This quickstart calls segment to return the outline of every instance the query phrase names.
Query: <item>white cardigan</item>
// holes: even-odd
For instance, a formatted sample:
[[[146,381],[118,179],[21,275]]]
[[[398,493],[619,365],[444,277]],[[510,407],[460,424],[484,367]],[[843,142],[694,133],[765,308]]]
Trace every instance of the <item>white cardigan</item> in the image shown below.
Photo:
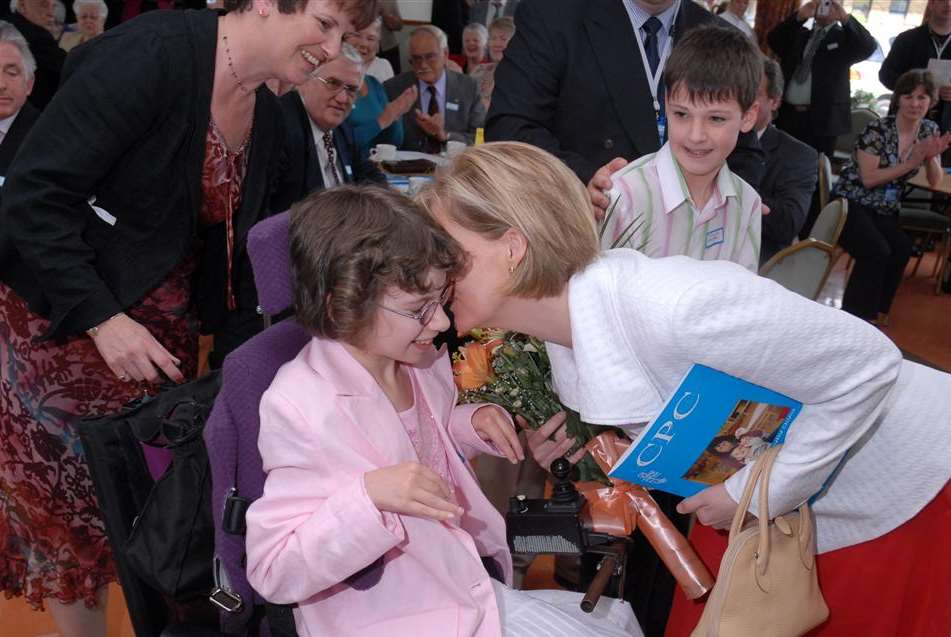
[[[726,261],[702,262],[679,256],[652,260],[632,250],[612,250],[571,279],[568,287],[573,349],[548,344],[555,387],[562,401],[591,423],[625,426],[634,436],[659,412],[692,363],[700,363],[791,396],[804,404],[777,459],[770,485],[770,514],[788,513],[817,492],[847,452],[849,456],[814,506],[819,553],[877,538],[915,516],[951,478],[951,376],[904,360],[894,345],[875,328],[845,312],[810,301]],[[726,481],[727,492],[738,501],[748,474],[749,466]]]

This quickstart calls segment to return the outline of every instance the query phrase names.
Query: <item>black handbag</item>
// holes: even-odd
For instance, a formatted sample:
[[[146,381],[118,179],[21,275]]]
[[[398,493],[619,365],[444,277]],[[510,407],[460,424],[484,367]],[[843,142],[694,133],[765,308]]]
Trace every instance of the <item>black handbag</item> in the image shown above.
[[[156,396],[147,396],[128,404],[117,414],[85,420],[81,428],[89,432],[111,430],[132,441],[123,445],[123,454],[130,456],[124,462],[146,463],[136,442],[169,450],[172,456],[171,464],[143,498],[141,483],[133,499],[135,515],[131,521],[123,519],[124,532],[110,539],[118,556],[136,576],[153,588],[173,599],[182,600],[197,596],[206,596],[213,587],[214,530],[211,509],[211,474],[202,432],[220,386],[220,372],[213,372],[189,383],[164,387]],[[102,502],[103,490],[115,490],[116,485],[107,482],[116,478],[109,475],[93,476]],[[106,517],[115,517],[115,507],[106,505],[110,499],[107,492],[106,502],[102,504]],[[119,517],[129,518],[128,497]],[[104,463],[89,459],[94,474],[100,473],[95,467]]]

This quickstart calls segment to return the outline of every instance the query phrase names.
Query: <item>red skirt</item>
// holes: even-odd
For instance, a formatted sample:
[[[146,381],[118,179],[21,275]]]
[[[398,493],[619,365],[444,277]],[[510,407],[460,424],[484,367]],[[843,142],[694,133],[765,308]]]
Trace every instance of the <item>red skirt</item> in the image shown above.
[[[809,637],[947,637],[951,634],[951,481],[929,504],[911,520],[879,538],[816,556],[820,587],[831,613],[827,622],[809,633]],[[727,545],[727,534],[696,523],[690,534],[690,541],[712,573],[716,574]],[[689,600],[677,589],[665,637],[687,637],[699,621],[705,603]]]
[[[98,590],[116,578],[94,490],[74,423],[85,416],[114,412],[148,388],[133,382],[121,382],[107,367],[91,339],[84,335],[58,342],[37,340],[47,329],[50,322],[30,312],[22,298],[0,282],[0,588],[8,597],[23,595],[33,608],[42,609],[44,598],[51,597],[66,604],[81,600],[90,608],[96,606]],[[187,379],[195,376],[197,362],[197,323],[191,305],[191,280],[195,259],[187,258],[161,284],[126,313],[148,329],[152,335],[182,362],[181,370]]]

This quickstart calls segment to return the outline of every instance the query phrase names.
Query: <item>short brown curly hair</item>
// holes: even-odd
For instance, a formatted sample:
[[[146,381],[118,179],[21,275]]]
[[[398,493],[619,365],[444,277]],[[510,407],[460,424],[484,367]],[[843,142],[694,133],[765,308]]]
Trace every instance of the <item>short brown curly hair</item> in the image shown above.
[[[431,291],[428,279],[431,269],[445,271],[451,280],[465,263],[461,247],[447,234],[412,200],[398,192],[381,186],[342,186],[315,193],[293,206],[290,215],[290,250],[292,270],[295,282],[295,308],[297,320],[314,335],[356,344],[371,323],[379,301],[386,290],[393,286],[410,293],[425,294]]]
[[[354,29],[358,31],[370,25],[376,18],[379,13],[379,0],[331,0],[335,5],[346,13],[354,25]],[[298,13],[304,10],[309,0],[276,0],[278,12],[286,14]],[[253,0],[224,0],[224,9],[229,12],[243,12],[251,9],[253,5]]]

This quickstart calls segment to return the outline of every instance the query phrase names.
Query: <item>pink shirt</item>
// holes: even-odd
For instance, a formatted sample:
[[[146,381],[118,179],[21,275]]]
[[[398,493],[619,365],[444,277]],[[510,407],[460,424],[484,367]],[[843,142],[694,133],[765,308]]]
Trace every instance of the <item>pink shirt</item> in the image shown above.
[[[438,426],[424,398],[418,389],[418,385],[413,374],[409,374],[412,386],[414,403],[409,409],[403,411],[398,414],[403,425],[417,454],[419,462],[436,472],[448,485],[454,486],[449,466],[445,447],[439,435]]]
[[[613,175],[613,187],[609,195],[615,207],[606,222],[602,236],[602,248],[627,247],[636,249],[650,257],[684,255],[700,260],[727,260],[740,264],[755,273],[758,269],[761,234],[762,201],[753,188],[723,165],[717,175],[712,195],[701,210],[692,200],[679,166],[666,143],[657,153],[640,158]]]

